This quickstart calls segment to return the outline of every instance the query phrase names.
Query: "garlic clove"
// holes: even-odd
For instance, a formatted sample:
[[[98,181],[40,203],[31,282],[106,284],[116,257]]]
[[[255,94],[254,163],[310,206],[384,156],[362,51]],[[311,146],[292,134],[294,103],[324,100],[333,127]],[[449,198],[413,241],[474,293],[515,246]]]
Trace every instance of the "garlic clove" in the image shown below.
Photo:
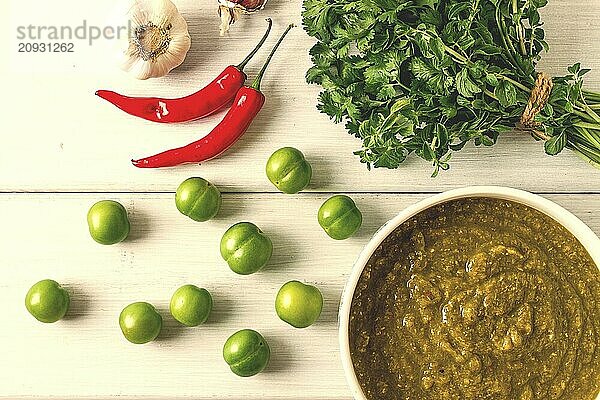
[[[134,57],[129,57],[122,65],[121,63],[121,68],[137,78],[138,79],[147,79],[151,76],[150,68],[149,64],[144,61],[140,58]]]
[[[219,4],[218,13],[221,20],[220,29],[220,35],[222,36],[229,31],[229,27],[238,20],[241,14],[251,14],[264,8],[268,0],[217,0],[218,4]]]
[[[191,40],[188,30],[187,23],[171,0],[129,0],[126,16],[129,26],[129,33],[122,44],[121,53],[120,67],[139,79],[146,79],[164,76],[183,62],[191,46]]]

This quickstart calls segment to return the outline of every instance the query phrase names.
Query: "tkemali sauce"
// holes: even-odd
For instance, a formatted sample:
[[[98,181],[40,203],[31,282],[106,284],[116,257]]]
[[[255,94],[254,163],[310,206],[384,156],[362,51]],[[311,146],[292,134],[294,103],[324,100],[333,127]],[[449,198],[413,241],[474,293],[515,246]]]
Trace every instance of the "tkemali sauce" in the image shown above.
[[[545,214],[515,202],[488,198],[468,198],[444,203],[423,211],[401,225],[383,241],[371,257],[357,285],[351,309],[349,332],[351,354],[357,377],[367,398],[371,400],[435,400],[458,399],[539,400],[544,399],[595,400],[600,390],[600,272],[586,250],[570,232]]]

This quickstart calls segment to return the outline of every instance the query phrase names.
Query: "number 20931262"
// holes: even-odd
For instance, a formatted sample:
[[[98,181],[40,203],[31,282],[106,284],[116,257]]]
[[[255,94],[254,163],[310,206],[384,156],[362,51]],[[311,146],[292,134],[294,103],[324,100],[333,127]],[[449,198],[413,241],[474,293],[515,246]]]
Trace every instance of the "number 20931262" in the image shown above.
[[[22,42],[18,44],[18,52],[21,53],[74,53],[74,43],[47,43],[43,42],[39,43],[35,42]]]

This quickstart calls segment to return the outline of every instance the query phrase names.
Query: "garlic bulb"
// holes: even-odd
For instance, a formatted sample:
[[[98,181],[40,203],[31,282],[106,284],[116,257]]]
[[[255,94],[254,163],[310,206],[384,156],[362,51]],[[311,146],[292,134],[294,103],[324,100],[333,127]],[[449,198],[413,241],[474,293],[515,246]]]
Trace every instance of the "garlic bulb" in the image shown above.
[[[228,31],[230,26],[238,19],[241,14],[251,14],[264,8],[268,0],[217,0],[219,6],[218,11],[221,19],[220,30],[220,35],[222,36]]]
[[[191,40],[186,22],[179,12],[176,6],[169,0],[129,0],[128,9],[126,13],[129,32],[123,39],[121,50],[122,54],[120,62],[122,69],[130,73],[139,79],[155,78],[164,76],[183,62],[191,45]]]

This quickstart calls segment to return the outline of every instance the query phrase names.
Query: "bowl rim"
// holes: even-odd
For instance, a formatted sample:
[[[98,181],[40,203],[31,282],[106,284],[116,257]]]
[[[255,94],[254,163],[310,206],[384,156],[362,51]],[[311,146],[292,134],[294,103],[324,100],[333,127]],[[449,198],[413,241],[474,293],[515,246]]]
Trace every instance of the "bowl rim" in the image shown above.
[[[512,201],[529,206],[549,216],[571,232],[575,236],[588,252],[594,262],[600,269],[600,238],[581,220],[563,207],[544,197],[523,190],[499,186],[469,186],[450,190],[428,197],[409,206],[379,228],[360,253],[353,266],[342,293],[338,316],[338,335],[341,359],[347,383],[350,387],[352,395],[355,400],[368,400],[364,394],[356,376],[350,353],[349,334],[349,317],[356,286],[368,261],[373,253],[388,235],[400,225],[413,216],[433,206],[453,200],[472,197],[485,197]]]

